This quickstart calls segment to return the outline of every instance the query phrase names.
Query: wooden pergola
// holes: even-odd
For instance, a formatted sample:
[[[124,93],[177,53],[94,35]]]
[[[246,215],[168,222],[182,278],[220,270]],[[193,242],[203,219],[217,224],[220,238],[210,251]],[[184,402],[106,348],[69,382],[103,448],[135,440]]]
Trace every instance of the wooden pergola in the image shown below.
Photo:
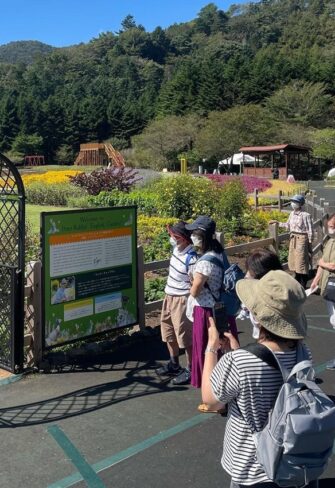
[[[241,147],[239,151],[245,154],[253,156],[256,160],[253,162],[243,162],[243,167],[242,171],[244,175],[263,177],[268,178],[272,178],[274,170],[278,170],[280,179],[286,179],[288,174],[292,174],[298,180],[303,180],[308,179],[310,164],[310,148],[306,146],[295,145],[291,144],[279,144],[271,146],[251,146]]]

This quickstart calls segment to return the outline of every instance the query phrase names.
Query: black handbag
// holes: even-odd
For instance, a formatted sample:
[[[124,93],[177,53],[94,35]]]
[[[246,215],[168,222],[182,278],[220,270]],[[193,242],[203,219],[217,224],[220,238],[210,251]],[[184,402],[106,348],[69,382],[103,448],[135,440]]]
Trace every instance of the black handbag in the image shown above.
[[[335,276],[329,276],[328,279],[325,290],[324,289],[323,298],[326,300],[330,301],[335,302]]]

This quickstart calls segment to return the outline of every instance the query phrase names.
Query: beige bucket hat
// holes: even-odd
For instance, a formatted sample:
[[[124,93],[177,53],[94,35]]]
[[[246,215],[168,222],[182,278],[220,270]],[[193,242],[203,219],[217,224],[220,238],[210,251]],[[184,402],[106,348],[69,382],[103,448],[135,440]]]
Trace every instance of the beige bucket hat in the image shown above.
[[[307,322],[306,317],[302,309],[307,296],[302,286],[293,278],[287,273],[281,270],[269,271],[261,280],[248,279],[244,279],[237,282],[236,287],[237,293],[240,299],[250,311],[257,321],[266,329],[274,334],[286,339],[302,339],[306,336],[307,330]]]

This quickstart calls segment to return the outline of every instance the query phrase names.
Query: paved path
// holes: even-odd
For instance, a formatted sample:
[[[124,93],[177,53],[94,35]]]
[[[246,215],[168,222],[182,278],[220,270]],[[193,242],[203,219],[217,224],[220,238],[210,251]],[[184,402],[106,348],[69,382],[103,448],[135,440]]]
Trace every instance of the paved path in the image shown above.
[[[175,387],[161,383],[154,372],[155,366],[166,359],[166,352],[157,339],[149,338],[113,354],[107,353],[85,371],[64,371],[59,373],[28,376],[18,382],[0,387],[1,397],[0,419],[1,433],[1,488],[63,488],[73,486],[77,488],[136,488],[212,487],[229,488],[229,479],[219,465],[226,419],[216,415],[198,414],[196,408],[200,400],[200,392],[190,387]],[[335,332],[330,327],[324,304],[319,296],[310,296],[306,307],[310,328],[307,342],[311,347],[322,387],[329,394],[334,394],[335,372],[326,370],[324,364],[335,356]],[[335,487],[335,460],[324,475],[320,488]],[[242,345],[251,341],[249,321],[239,323]]]

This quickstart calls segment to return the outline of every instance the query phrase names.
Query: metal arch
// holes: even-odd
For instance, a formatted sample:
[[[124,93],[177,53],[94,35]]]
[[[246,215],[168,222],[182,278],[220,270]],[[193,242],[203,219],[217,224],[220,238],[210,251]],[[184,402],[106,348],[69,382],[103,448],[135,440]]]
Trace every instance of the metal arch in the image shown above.
[[[15,373],[21,371],[23,367],[24,321],[24,286],[25,264],[25,194],[23,182],[19,172],[14,164],[4,155],[0,154],[0,367]]]

